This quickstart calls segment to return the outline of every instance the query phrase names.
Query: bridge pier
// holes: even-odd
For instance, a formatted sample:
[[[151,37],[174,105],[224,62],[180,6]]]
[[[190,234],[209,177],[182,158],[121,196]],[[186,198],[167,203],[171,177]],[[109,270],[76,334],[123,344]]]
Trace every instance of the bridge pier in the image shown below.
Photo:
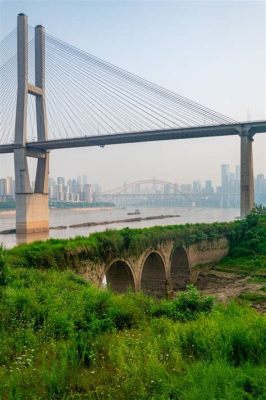
[[[254,204],[254,187],[253,164],[253,160],[252,145],[253,139],[252,135],[250,135],[248,130],[244,130],[241,135],[241,159],[240,164],[241,162],[240,193],[241,215],[242,219],[253,210]]]
[[[29,194],[16,194],[16,234],[23,234],[39,232],[48,231],[49,229],[49,214],[48,210],[49,204],[48,199],[48,195],[42,194],[33,193]]]
[[[35,96],[36,104],[37,140],[43,141],[48,139],[45,97],[45,41],[44,28],[41,26],[36,26],[35,31],[35,85],[28,83],[28,23],[27,16],[19,13],[17,23],[17,55],[18,77],[17,102],[16,114],[14,159],[15,165],[16,195],[16,230],[17,234],[24,234],[37,232],[48,231],[49,227],[49,211],[48,188],[49,160],[49,154],[45,151],[36,151],[26,149],[27,135],[28,94]],[[34,157],[38,159],[34,190],[31,186],[28,167],[27,157]]]

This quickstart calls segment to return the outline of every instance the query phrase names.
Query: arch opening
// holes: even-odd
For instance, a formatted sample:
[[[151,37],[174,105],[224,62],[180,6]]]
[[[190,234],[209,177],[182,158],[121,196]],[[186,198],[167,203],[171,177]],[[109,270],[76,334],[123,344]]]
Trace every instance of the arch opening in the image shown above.
[[[157,297],[164,297],[166,294],[166,273],[164,263],[161,257],[158,253],[154,252],[147,257],[144,263],[142,271],[141,280],[141,290],[146,294],[151,295]]]
[[[190,270],[188,257],[186,251],[183,247],[177,247],[173,252],[171,259],[170,271],[170,275],[172,286],[173,291],[182,290],[186,288],[186,287],[190,282]]]
[[[105,279],[107,287],[108,287],[117,293],[124,293],[130,290],[135,291],[135,284],[133,275],[131,270],[127,263],[123,261],[118,260],[111,264],[106,272]]]

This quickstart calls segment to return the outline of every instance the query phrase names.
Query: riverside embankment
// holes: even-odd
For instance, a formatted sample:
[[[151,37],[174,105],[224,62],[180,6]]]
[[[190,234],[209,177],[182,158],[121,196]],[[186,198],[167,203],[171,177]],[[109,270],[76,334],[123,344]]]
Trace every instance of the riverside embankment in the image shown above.
[[[22,245],[8,252],[14,264],[20,266],[27,264],[40,268],[56,268],[61,269],[70,268],[82,275],[88,280],[100,287],[105,279],[110,287],[117,292],[125,292],[129,287],[134,291],[142,291],[160,296],[183,288],[190,282],[196,283],[197,277],[197,271],[194,266],[217,262],[221,259],[245,237],[246,231],[250,234],[248,227],[257,216],[252,215],[244,221],[237,221],[230,223],[183,225],[147,228],[142,230],[138,229],[131,230],[127,228],[119,231],[115,230],[94,234],[88,237],[80,237],[68,240],[49,240],[45,242],[39,242],[28,245]],[[246,245],[244,252],[251,246],[255,248],[259,246],[256,234]]]
[[[167,215],[160,215],[144,217],[140,217],[128,218],[116,220],[109,220],[97,222],[87,222],[77,223],[70,225],[66,225],[52,226],[48,229],[53,230],[62,230],[70,228],[75,228],[92,227],[106,225],[110,225],[124,223],[131,223],[145,221],[161,220],[180,217],[181,216],[177,214],[173,215],[165,214]],[[7,235],[11,234],[16,233],[16,229],[8,229],[10,230],[6,230],[0,231],[0,235]]]
[[[73,238],[80,235],[86,236],[95,232],[105,231],[107,228],[120,229],[127,227],[132,228],[140,228],[151,227],[159,224],[160,226],[164,225],[192,223],[232,221],[239,215],[239,209],[233,209],[189,208],[181,207],[177,208],[140,208],[141,218],[156,217],[162,215],[180,215],[180,217],[166,218],[158,220],[156,219],[149,219],[137,221],[123,222],[116,222],[111,225],[104,225],[103,222],[129,220],[127,213],[133,209],[101,208],[103,209],[50,209],[50,227],[64,227],[64,229],[55,229],[45,234],[41,233],[26,235],[17,235],[15,233],[7,235],[0,235],[0,242],[9,248],[21,243],[30,242],[37,240],[45,240],[49,238],[62,239]],[[7,215],[0,212],[0,231],[10,231],[15,229],[15,213],[14,211]],[[70,225],[78,225],[83,223],[92,224],[91,226],[74,227],[70,228]]]

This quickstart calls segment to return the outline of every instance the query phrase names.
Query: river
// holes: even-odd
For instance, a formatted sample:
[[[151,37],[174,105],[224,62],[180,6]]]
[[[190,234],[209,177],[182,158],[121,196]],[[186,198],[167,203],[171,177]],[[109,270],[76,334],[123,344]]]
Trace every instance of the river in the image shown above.
[[[68,226],[64,229],[50,229],[49,234],[43,233],[24,235],[8,234],[6,235],[0,234],[0,243],[9,248],[20,243],[49,238],[68,238],[80,235],[85,236],[97,231],[103,231],[107,229],[120,229],[125,227],[136,228],[141,228],[159,225],[168,225],[190,223],[210,222],[221,221],[230,221],[239,216],[239,209],[235,208],[230,209],[216,208],[199,208],[195,207],[191,208],[140,208],[141,215],[132,215],[130,216],[126,213],[134,211],[132,208],[123,209],[115,208],[89,209],[50,209],[50,227]],[[137,217],[142,217],[142,218],[161,215],[181,215],[178,217],[130,222],[122,222],[105,225],[105,224],[87,227],[70,228],[69,225],[84,223],[88,222],[97,223],[108,221],[114,221]],[[0,213],[0,231],[14,229],[15,227],[15,211],[5,211]]]

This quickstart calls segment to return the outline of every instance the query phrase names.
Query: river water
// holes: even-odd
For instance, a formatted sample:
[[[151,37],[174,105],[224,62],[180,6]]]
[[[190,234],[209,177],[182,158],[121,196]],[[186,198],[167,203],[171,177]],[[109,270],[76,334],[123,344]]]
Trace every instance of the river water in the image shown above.
[[[50,209],[50,227],[66,226],[68,228],[62,229],[50,229],[48,234],[44,233],[32,234],[26,236],[13,234],[3,235],[0,234],[0,243],[7,247],[12,247],[20,243],[43,239],[52,238],[68,238],[80,235],[86,236],[97,231],[103,231],[107,229],[120,229],[125,227],[136,228],[141,228],[159,225],[168,225],[190,223],[210,222],[221,221],[230,221],[239,216],[239,209],[235,208],[230,209],[214,208],[199,208],[195,207],[191,208],[140,208],[141,215],[126,215],[134,210],[130,208],[124,209],[115,208],[97,209]],[[70,228],[69,225],[91,222],[100,223],[98,222],[113,221],[138,217],[142,218],[162,215],[180,215],[179,217],[160,219],[129,222],[122,222],[105,225],[106,224],[88,227]],[[15,228],[15,211],[8,211],[4,212],[0,212],[0,231],[7,230]]]

